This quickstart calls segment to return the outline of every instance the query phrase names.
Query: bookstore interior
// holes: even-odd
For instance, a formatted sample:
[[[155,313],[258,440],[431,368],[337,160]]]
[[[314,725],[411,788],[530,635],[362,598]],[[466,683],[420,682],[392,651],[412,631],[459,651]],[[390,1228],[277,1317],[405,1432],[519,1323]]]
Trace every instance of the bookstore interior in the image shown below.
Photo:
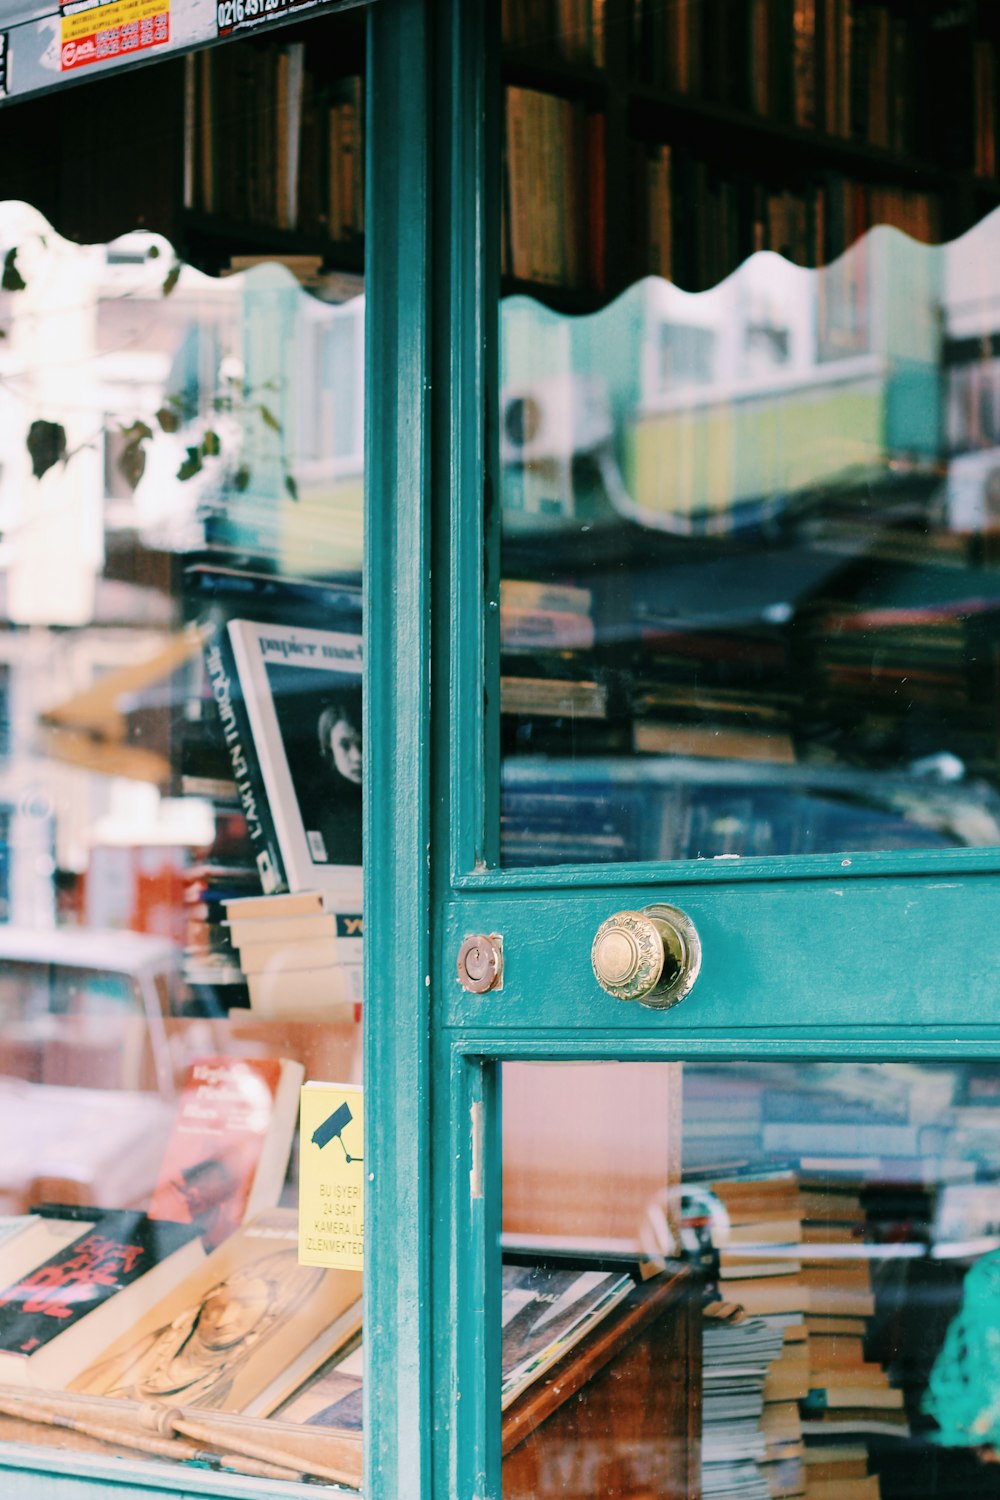
[[[483,327],[483,511],[482,728],[498,785],[482,794],[487,876],[556,917],[640,867],[668,898],[591,925],[573,1009],[633,1029],[631,1045],[498,1044],[497,1212],[486,1223],[487,1310],[444,1309],[485,1413],[487,1494],[521,1500],[942,1500],[1000,1496],[1000,1036],[962,1050],[960,1025],[996,1014],[988,901],[966,919],[960,962],[905,895],[842,942],[884,952],[886,1027],[950,1025],[947,1048],[756,1047],[753,1028],[782,1031],[781,994],[819,1010],[839,961],[806,927],[737,981],[719,975],[719,936],[745,920],[784,924],[780,880],[844,895],[856,863],[876,898],[879,875],[996,872],[1000,839],[1000,9],[986,0],[497,0],[481,22]],[[461,6],[418,0],[55,0],[21,8],[0,7],[0,312],[0,1493],[21,1499],[112,1476],[123,1494],[295,1495],[312,1484],[396,1500],[364,1442],[405,1351],[368,1311],[386,1293],[362,1267],[366,1208],[387,1217],[365,1119],[388,1117],[367,1037],[409,1010],[362,971],[395,870],[362,869],[362,784],[387,764],[361,639],[384,605],[366,481],[392,386],[371,303],[387,300],[375,111],[395,109],[372,39],[418,11],[452,37]],[[550,970],[526,977],[509,923],[426,972],[428,1035],[555,1016]],[[459,1389],[435,1375],[439,1429],[459,1421]],[[465,1158],[432,1179],[483,1198]],[[437,1266],[457,1255],[459,1220],[437,1223]],[[443,1500],[445,1463],[404,1492]],[[961,967],[970,1014],[941,998]],[[459,87],[432,130],[471,107]],[[404,516],[414,476],[397,472],[395,505]]]

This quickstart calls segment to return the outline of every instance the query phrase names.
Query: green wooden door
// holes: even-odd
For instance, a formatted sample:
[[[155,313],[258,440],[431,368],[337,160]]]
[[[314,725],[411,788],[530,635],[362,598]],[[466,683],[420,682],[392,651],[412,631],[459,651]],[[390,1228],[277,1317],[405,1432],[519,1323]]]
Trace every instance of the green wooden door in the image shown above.
[[[497,431],[505,331],[498,309],[499,159],[503,131],[498,46],[487,17],[457,2],[436,7],[431,42],[419,6],[384,5],[375,34],[393,12],[400,107],[417,130],[422,107],[434,121],[423,174],[410,177],[400,198],[428,214],[429,240],[401,232],[392,267],[401,303],[431,307],[429,342],[382,302],[382,341],[371,340],[397,376],[378,391],[370,507],[369,722],[380,726],[371,756],[368,858],[370,1039],[367,1076],[377,1080],[372,1110],[372,1258],[368,1296],[370,1482],[375,1494],[499,1496],[499,1333],[500,1111],[498,1063],[514,1059],[991,1059],[1000,1050],[999,931],[994,915],[1000,882],[997,848],[947,846],[947,838],[852,846],[710,858],[639,859],[513,868],[501,860],[500,601],[502,480]],[[590,961],[593,938],[608,916],[654,902],[679,906],[696,925],[703,953],[700,977],[683,1004],[661,1011],[618,1001],[599,987]],[[891,468],[896,441],[917,461],[919,441],[885,436],[899,392],[870,371],[849,415],[825,412],[838,442],[861,435]],[[501,936],[503,987],[478,995],[458,984],[455,960],[472,933]],[[904,417],[923,399],[920,360],[895,365],[910,382]],[[389,512],[388,490],[405,474],[408,502]],[[429,57],[422,96],[415,60]]]

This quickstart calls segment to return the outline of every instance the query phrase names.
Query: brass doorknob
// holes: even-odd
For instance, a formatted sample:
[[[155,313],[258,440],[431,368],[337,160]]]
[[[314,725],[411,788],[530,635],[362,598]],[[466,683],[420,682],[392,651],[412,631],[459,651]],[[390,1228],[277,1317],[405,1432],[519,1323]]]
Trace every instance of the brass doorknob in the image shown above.
[[[649,1008],[670,1008],[689,994],[698,976],[701,962],[701,945],[694,925],[684,912],[673,906],[657,903],[640,910],[618,912],[602,924],[594,938],[591,957],[595,976],[605,990],[618,999],[635,1000]]]

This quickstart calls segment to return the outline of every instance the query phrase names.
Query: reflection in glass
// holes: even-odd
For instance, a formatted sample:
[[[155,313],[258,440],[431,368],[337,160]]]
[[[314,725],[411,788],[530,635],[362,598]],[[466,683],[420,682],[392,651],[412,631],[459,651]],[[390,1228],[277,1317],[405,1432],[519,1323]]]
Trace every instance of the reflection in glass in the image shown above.
[[[532,1377],[503,1407],[504,1496],[775,1496],[863,1497],[994,1495],[997,1437],[996,1285],[1000,1263],[1000,1070],[994,1062],[961,1065],[785,1064],[504,1064],[502,1381],[513,1387],[528,1359]],[[545,1313],[554,1296],[560,1319]]]
[[[571,317],[519,296],[503,303],[501,447],[504,533],[502,602],[503,861],[524,864],[994,845],[1000,842],[996,667],[1000,627],[1000,575],[995,544],[1000,416],[994,354],[1000,211],[949,245],[927,245],[885,225],[872,228],[830,264],[809,270],[767,250],[753,254],[717,285],[695,294],[653,277],[636,284],[600,312]]]
[[[138,231],[98,246],[71,245],[25,203],[0,204],[0,613],[0,834],[0,1386],[0,1435],[56,1443],[69,1413],[83,1447],[188,1459],[196,1448],[233,1455],[229,1468],[261,1478],[360,1478],[360,1434],[348,1441],[348,1459],[322,1431],[304,1446],[288,1421],[258,1424],[350,1354],[360,1338],[360,1271],[297,1267],[297,1099],[302,1079],[361,1081],[360,576],[362,550],[363,286],[313,273],[309,295],[286,266],[264,262],[216,279],[183,264],[163,236]],[[29,1411],[5,1382],[59,1387]],[[329,790],[328,755],[352,794],[341,819]],[[126,1418],[116,1397],[128,1392],[165,1413]]]

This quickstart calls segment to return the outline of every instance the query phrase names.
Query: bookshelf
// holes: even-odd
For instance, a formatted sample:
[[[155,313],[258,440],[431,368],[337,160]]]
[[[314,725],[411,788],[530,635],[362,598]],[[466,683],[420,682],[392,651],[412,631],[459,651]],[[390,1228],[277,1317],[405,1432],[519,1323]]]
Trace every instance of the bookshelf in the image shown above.
[[[869,222],[895,222],[926,239],[954,238],[1000,199],[997,177],[996,18],[986,4],[870,4],[863,0],[693,0],[615,0],[585,8],[554,4],[529,7],[509,1],[502,6],[507,146],[504,177],[507,291],[522,291],[534,279],[540,298],[561,309],[576,310],[564,293],[588,290],[593,306],[612,298],[643,273],[663,271],[691,291],[712,285],[755,248],[775,248],[801,264],[819,265],[835,258],[855,236],[822,217],[823,199],[845,194],[858,201],[858,233]],[[689,211],[672,219],[673,254],[649,260],[657,187],[646,181],[648,164],[666,153],[674,167],[673,182],[658,189]],[[537,210],[546,197],[564,212],[567,266],[532,275],[534,246],[523,222],[534,212],[543,268],[548,231]],[[526,104],[539,129],[534,158],[514,143]],[[791,195],[791,234],[774,224],[768,201]],[[707,194],[724,198],[715,222],[699,226],[696,203]],[[590,141],[584,153],[574,141],[582,120]]]
[[[30,200],[65,237],[87,243],[105,242],[137,226],[165,234],[183,261],[215,275],[228,268],[232,255],[319,255],[323,267],[360,277],[363,268],[364,12],[359,10],[284,28],[276,35],[239,40],[187,57],[101,80],[100,86],[60,91],[2,114],[0,136],[9,141],[0,175],[0,197]],[[106,169],[112,146],[116,170]]]

